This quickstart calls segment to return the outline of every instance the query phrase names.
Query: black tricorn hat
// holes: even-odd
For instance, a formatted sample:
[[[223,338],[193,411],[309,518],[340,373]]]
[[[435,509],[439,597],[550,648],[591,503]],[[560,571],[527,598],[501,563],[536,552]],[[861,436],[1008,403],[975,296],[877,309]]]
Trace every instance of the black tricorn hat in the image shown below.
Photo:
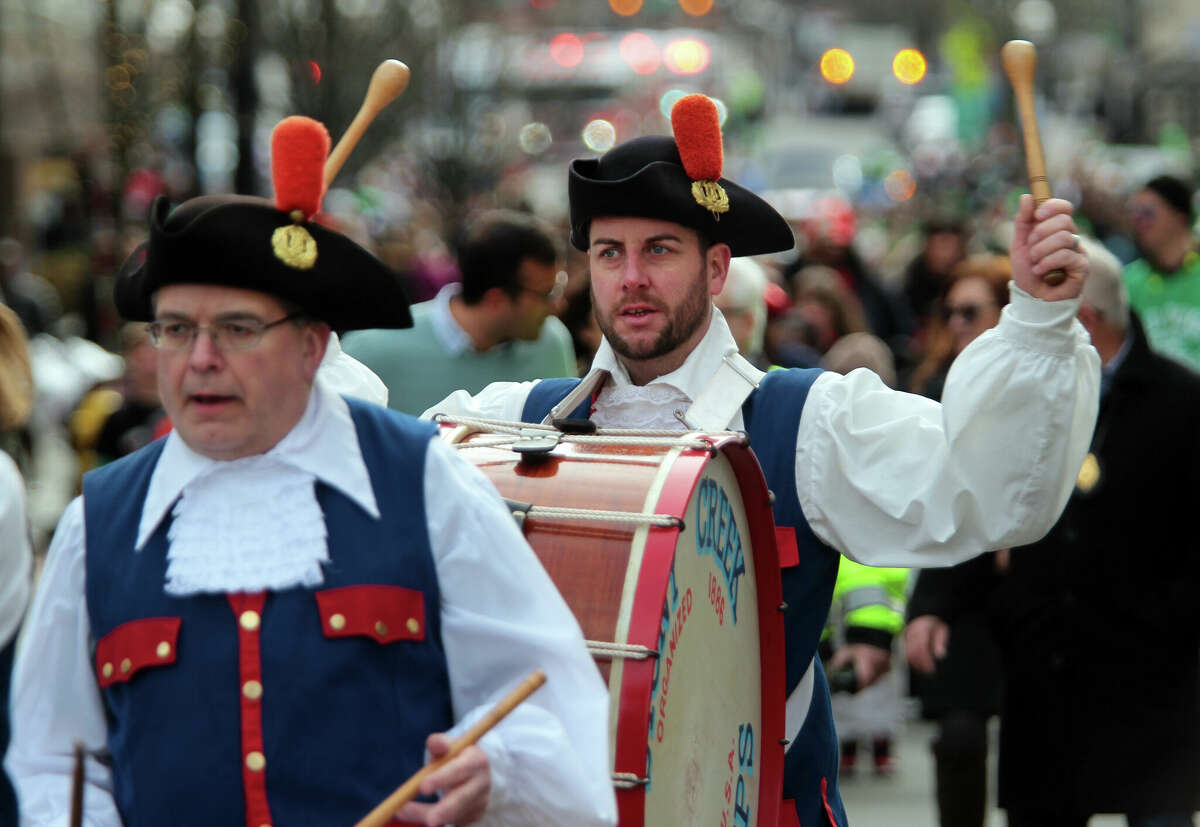
[[[371,328],[406,328],[412,325],[408,298],[398,277],[375,256],[339,232],[308,218],[318,210],[323,189],[319,176],[326,149],[319,159],[311,152],[300,160],[301,172],[275,169],[276,200],[241,195],[208,195],[190,199],[172,211],[166,197],[158,196],[150,208],[149,240],[136,249],[117,276],[114,292],[117,310],[128,321],[150,321],[154,318],[153,295],[162,287],[174,284],[207,284],[258,290],[294,304],[310,317],[322,320],[338,331]],[[297,181],[304,193],[297,195]]]
[[[672,110],[673,136],[644,136],[619,145],[598,158],[573,160],[569,174],[571,242],[580,251],[588,250],[590,221],[598,217],[638,217],[662,219],[693,228],[712,241],[728,244],[734,257],[756,255],[792,249],[794,239],[788,222],[762,198],[720,175],[722,163],[721,140],[715,105],[701,94],[683,97]]]

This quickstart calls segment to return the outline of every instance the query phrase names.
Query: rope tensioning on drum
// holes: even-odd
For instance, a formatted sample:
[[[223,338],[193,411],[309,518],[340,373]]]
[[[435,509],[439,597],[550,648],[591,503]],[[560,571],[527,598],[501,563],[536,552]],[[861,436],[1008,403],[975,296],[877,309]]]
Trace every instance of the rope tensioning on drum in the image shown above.
[[[639,787],[649,785],[649,778],[639,776],[633,773],[612,773],[611,777],[614,788],[619,789],[633,789]]]
[[[512,440],[475,440],[470,442],[456,441],[455,446],[460,448],[479,447],[494,447],[517,443],[523,440],[545,439],[552,440],[550,447],[561,442],[585,445],[628,445],[671,448],[678,447],[693,450],[713,451],[713,445],[709,441],[671,430],[601,429],[592,434],[578,434],[564,433],[551,426],[439,414],[433,419],[440,424],[456,424],[467,428],[463,438],[474,433],[513,436]]]
[[[660,652],[641,645],[585,640],[589,653],[594,657],[609,659],[622,658],[626,659],[643,660],[658,657]]]
[[[505,501],[512,511],[519,524],[529,518],[591,521],[625,523],[630,524],[683,529],[685,524],[680,517],[668,514],[633,512],[549,506],[538,506],[507,499]]]

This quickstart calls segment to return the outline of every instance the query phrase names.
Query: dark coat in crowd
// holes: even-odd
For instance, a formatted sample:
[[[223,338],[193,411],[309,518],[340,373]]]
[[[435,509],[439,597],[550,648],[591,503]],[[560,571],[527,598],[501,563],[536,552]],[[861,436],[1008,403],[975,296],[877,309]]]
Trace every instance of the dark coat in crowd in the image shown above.
[[[1098,476],[1083,473],[1060,521],[1040,543],[1014,550],[1006,573],[985,566],[959,567],[942,587],[959,596],[959,609],[987,599],[1001,652],[1005,681],[999,757],[999,802],[1002,808],[1080,814],[1111,812],[1145,814],[1200,810],[1200,549],[1193,523],[1200,496],[1200,375],[1150,351],[1140,324],[1134,319],[1130,349],[1103,396],[1091,453],[1098,459]]]

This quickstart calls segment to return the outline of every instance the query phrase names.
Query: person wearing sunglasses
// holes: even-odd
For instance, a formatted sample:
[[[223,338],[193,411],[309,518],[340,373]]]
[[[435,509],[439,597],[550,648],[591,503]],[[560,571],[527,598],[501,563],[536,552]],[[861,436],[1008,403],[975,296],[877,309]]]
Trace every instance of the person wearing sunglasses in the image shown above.
[[[561,268],[561,253],[548,227],[532,215],[506,210],[494,210],[476,217],[467,228],[457,254],[462,281],[445,285],[434,299],[413,306],[413,327],[405,330],[366,330],[347,334],[343,343],[344,351],[380,376],[389,390],[389,407],[415,415],[460,386],[477,392],[492,381],[521,381],[545,375],[575,374],[574,346],[569,332],[557,316],[566,285],[567,273]]]
[[[998,324],[1002,310],[1009,300],[1008,284],[1011,278],[1011,266],[1007,257],[993,254],[977,254],[962,261],[951,272],[944,297],[936,311],[928,339],[929,343],[924,356],[913,371],[909,384],[912,391],[934,399],[940,399],[941,391],[951,364],[962,351],[982,333]]]
[[[1196,218],[1194,189],[1188,182],[1170,175],[1160,175],[1150,180],[1131,197],[1129,204],[1130,225],[1141,256],[1126,266],[1124,275],[1132,306],[1141,316],[1151,346],[1160,352],[1184,362],[1194,369],[1200,369],[1200,242],[1195,233]]]

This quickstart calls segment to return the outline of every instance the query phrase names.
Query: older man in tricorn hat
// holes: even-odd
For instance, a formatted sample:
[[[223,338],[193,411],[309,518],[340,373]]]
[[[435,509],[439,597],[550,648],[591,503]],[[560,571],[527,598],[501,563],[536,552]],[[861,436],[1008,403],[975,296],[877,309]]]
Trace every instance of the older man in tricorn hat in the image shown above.
[[[941,403],[890,390],[870,371],[775,370],[764,374],[739,357],[728,327],[710,299],[722,289],[731,258],[789,250],[794,242],[786,221],[761,198],[721,176],[722,148],[715,106],[697,94],[681,99],[672,112],[673,136],[641,136],[597,158],[573,161],[570,171],[571,242],[588,254],[595,311],[605,338],[585,378],[494,384],[473,397],[460,390],[425,413],[445,412],[533,422],[589,416],[600,427],[746,430],[773,493],[776,525],[794,528],[795,546],[783,569],[788,692],[783,824],[847,824],[837,784],[838,758],[827,684],[814,651],[827,616],[840,553],[867,564],[894,566],[948,566],[990,549],[1026,544],[1042,536],[1061,512],[1085,453],[1096,416],[1100,365],[1086,333],[1074,318],[1088,263],[1078,249],[1069,203],[1053,199],[1037,207],[1024,195],[1014,220],[1012,301],[997,329],[980,337],[957,361]],[[1067,280],[1053,287],[1041,277],[1052,270],[1065,270]]]
[[[25,824],[66,824],[74,743],[88,750],[85,825],[327,825],[356,823],[432,756],[445,755],[451,739],[538,666],[549,682],[488,735],[424,781],[421,792],[442,798],[409,804],[399,817],[423,824],[613,824],[616,810],[607,770],[607,697],[576,624],[490,484],[439,440],[428,423],[339,396],[314,379],[332,328],[406,327],[411,322],[402,289],[380,261],[340,234],[309,219],[319,208],[328,135],[314,120],[287,119],[273,137],[276,201],[236,196],[200,196],[171,211],[164,200],[153,205],[149,242],[117,279],[117,307],[127,319],[147,321],[158,356],[159,389],[175,430],[167,438],[86,477],[55,535],[16,670],[9,768],[16,778]]]

